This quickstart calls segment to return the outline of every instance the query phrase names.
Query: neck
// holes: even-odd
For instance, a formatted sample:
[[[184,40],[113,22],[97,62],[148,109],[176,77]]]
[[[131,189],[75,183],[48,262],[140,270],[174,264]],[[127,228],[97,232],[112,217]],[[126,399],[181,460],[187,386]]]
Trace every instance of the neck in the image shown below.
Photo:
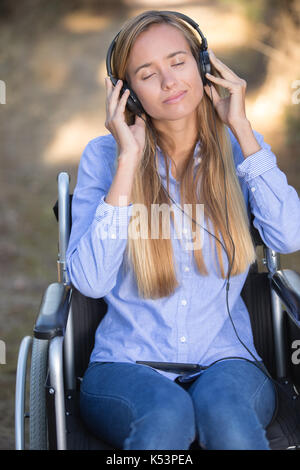
[[[164,141],[169,155],[175,162],[184,163],[187,155],[195,145],[198,137],[198,133],[196,124],[195,113],[189,116],[179,120],[157,120],[153,119],[153,123],[156,129]]]

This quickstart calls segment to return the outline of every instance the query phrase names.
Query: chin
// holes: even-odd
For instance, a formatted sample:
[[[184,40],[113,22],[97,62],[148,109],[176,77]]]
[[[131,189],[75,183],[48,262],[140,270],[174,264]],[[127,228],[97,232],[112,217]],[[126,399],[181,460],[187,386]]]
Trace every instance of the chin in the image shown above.
[[[180,109],[173,109],[163,114],[162,119],[166,119],[171,121],[181,119],[186,118],[195,113],[196,109],[197,109],[198,105],[196,107],[194,106],[188,108]]]

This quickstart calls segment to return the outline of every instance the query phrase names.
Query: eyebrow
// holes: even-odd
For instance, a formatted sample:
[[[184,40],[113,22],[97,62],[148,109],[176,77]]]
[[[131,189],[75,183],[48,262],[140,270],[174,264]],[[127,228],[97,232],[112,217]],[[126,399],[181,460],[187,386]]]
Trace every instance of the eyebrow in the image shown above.
[[[178,51],[174,52],[168,55],[166,58],[167,59],[171,58],[178,54],[187,54],[187,52],[185,51]],[[148,67],[152,65],[152,63],[146,63],[142,65],[140,65],[134,72],[134,74],[135,76],[140,69]]]

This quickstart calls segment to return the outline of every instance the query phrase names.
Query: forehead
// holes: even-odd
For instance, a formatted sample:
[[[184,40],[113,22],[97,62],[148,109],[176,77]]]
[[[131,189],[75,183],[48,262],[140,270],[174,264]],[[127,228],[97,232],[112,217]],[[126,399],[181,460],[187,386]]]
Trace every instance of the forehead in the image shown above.
[[[180,49],[189,50],[189,45],[183,33],[177,28],[168,24],[153,24],[145,31],[144,31],[138,36],[133,45],[130,52],[127,65],[129,69],[143,62],[155,60],[155,58],[166,57],[170,53]]]

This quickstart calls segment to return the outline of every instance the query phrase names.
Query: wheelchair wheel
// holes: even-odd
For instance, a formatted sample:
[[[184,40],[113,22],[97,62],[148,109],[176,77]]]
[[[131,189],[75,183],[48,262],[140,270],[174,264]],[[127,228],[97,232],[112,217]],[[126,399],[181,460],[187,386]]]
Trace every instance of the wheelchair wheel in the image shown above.
[[[30,380],[30,409],[29,432],[29,444],[31,450],[48,450],[47,424],[46,405],[46,399],[45,386],[47,374],[48,356],[48,340],[41,340],[33,337],[31,365]]]

